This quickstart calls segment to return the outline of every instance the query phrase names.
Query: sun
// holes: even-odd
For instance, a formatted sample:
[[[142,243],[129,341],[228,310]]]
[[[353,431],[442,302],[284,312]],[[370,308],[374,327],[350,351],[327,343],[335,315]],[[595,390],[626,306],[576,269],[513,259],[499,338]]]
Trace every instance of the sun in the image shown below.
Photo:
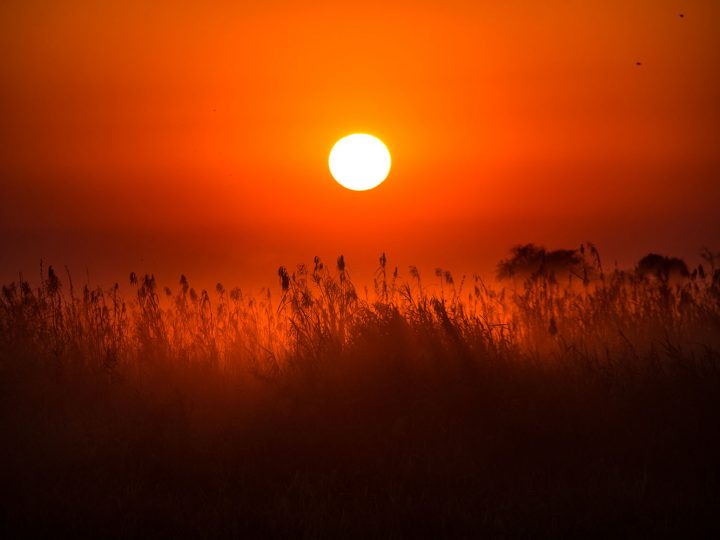
[[[349,189],[357,191],[365,191],[375,188],[387,178],[391,167],[391,156],[386,146],[380,139],[368,134],[357,133],[344,137],[336,142],[329,155],[329,166],[331,174],[339,184]]]

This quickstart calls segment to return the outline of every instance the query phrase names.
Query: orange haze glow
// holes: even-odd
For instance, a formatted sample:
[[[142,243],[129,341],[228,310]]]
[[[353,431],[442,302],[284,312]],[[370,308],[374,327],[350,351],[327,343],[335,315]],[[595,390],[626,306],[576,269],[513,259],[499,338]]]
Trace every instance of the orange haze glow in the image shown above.
[[[692,258],[704,245],[716,249],[720,241],[720,5],[715,1],[618,0],[333,2],[42,1],[7,0],[0,5],[0,233],[3,239],[0,270],[4,282],[20,271],[34,273],[40,259],[99,279],[120,280],[131,270],[158,273],[161,281],[173,281],[181,271],[201,279],[273,282],[276,266],[344,253],[352,267],[371,269],[383,250],[394,264],[488,272],[512,244],[531,241],[554,247],[572,247],[593,240],[609,259],[628,263],[651,250]],[[328,152],[338,138],[353,132],[371,133],[384,141],[393,155],[393,170],[385,183],[368,193],[349,192],[334,182],[327,169]]]

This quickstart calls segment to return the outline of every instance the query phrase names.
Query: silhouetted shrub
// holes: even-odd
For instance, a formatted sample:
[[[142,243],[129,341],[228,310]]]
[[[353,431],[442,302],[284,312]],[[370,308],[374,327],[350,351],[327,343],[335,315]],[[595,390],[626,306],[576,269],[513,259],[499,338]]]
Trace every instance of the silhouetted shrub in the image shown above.
[[[637,272],[642,275],[652,275],[658,278],[667,280],[672,277],[689,277],[689,272],[686,263],[681,259],[674,257],[669,257],[651,253],[641,259],[637,266]]]

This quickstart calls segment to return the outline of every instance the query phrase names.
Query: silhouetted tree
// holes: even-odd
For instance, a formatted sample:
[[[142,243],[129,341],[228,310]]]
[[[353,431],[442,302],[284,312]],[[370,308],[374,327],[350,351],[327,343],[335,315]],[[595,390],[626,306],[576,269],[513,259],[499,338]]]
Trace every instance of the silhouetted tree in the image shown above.
[[[511,251],[513,257],[501,261],[498,265],[497,275],[499,279],[504,279],[516,277],[525,278],[533,278],[543,276],[552,277],[565,272],[579,274],[583,260],[578,250],[563,249],[548,251],[543,247],[529,244],[515,246]]]
[[[641,259],[638,264],[636,269],[639,274],[645,276],[651,275],[661,279],[667,280],[672,277],[689,277],[689,272],[686,264],[681,258],[663,256],[655,253],[650,253]]]

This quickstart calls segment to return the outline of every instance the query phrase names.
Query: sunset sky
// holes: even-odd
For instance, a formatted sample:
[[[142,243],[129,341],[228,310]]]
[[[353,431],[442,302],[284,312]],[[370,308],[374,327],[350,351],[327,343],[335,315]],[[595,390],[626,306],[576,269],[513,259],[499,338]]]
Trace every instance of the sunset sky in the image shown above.
[[[609,262],[630,263],[651,250],[693,259],[703,245],[720,250],[720,2],[713,0],[617,0],[337,2],[285,1],[72,1],[6,0],[0,4],[0,276],[5,283],[22,271],[34,278],[40,259],[96,281],[124,280],[130,270],[155,273],[169,283],[182,271],[197,279],[274,284],[276,266],[343,254],[360,274],[376,265],[378,255],[385,250],[393,264],[489,273],[511,245],[531,241],[551,247],[575,247],[585,240],[594,241]],[[394,164],[387,181],[370,192],[356,193],[339,186],[328,173],[327,158],[334,141],[353,132],[370,132],[385,141]]]

